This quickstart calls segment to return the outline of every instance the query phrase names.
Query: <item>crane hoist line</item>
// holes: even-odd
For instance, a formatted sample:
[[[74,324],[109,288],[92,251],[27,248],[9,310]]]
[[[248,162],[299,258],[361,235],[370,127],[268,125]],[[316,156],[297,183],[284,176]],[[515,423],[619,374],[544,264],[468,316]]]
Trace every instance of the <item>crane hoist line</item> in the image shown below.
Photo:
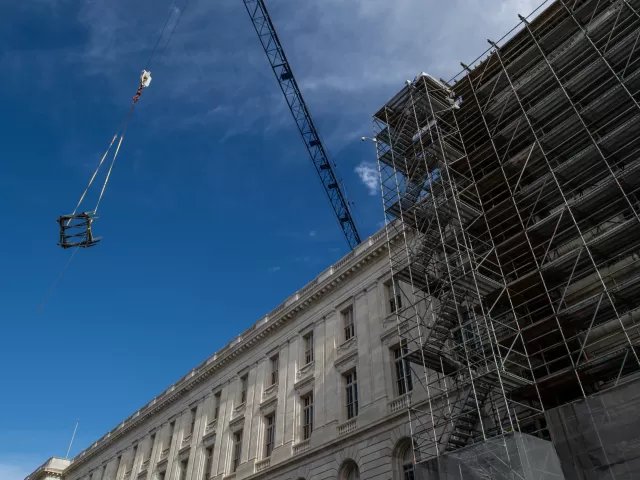
[[[151,73],[148,69],[157,52],[158,47],[172,18],[176,19],[160,54],[161,59],[188,4],[187,0],[182,7],[178,8],[176,0],[172,4],[163,27],[145,66],[139,78],[139,85],[126,114],[121,121],[115,133],[89,181],[76,206],[71,214],[61,215],[57,221],[59,225],[59,244],[63,249],[72,248],[88,248],[94,246],[100,241],[100,237],[95,237],[92,230],[93,223],[97,218],[97,212],[123,141],[135,107],[145,89],[151,84],[152,78]],[[105,178],[99,193],[94,209],[79,211],[101,168],[110,154],[115,144],[115,148]]]

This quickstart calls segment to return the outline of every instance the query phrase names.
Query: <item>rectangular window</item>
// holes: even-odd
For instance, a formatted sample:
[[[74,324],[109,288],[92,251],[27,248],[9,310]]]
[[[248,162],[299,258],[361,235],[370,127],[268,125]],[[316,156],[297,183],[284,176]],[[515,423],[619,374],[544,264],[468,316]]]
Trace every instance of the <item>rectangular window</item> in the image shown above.
[[[240,402],[241,404],[246,402],[247,398],[248,380],[248,373],[240,378],[241,386],[240,398]]]
[[[276,355],[275,356],[271,358],[271,384],[272,386],[277,384],[278,383],[279,373],[279,357],[280,356]]]
[[[203,480],[207,480],[211,478],[212,469],[213,461],[213,447],[210,447],[205,449],[205,463],[203,475]]]
[[[355,418],[358,414],[358,398],[357,377],[355,369],[354,371],[346,375],[345,374],[346,394],[346,399],[347,419]]]
[[[157,476],[157,480],[165,480],[166,475],[166,471],[160,471],[162,472],[158,472]]]
[[[394,294],[394,286],[392,282],[391,282],[386,285],[387,289],[387,296],[389,304],[389,313],[395,313],[402,309],[402,304],[400,292],[397,286],[397,292],[398,293]]]
[[[151,434],[149,442],[147,451],[146,460],[150,460],[152,454],[155,441],[156,435],[154,432],[153,434]]]
[[[221,392],[219,392],[214,395],[214,406],[213,419],[216,420],[218,419],[219,415],[220,402],[221,396]]]
[[[194,435],[195,431],[196,416],[197,412],[197,407],[195,407],[191,409],[191,421],[189,433],[190,435]]]
[[[185,459],[180,462],[180,472],[179,476],[180,480],[186,480],[187,474],[187,472],[188,460]]]
[[[166,450],[170,448],[175,427],[175,420],[169,424],[169,426],[168,435],[166,441],[166,445],[164,446],[164,450]]]
[[[398,347],[393,350],[397,391],[397,395],[403,395],[413,390],[411,372],[409,362],[404,356],[404,355],[408,354],[408,349],[406,345],[401,346],[403,347]]]
[[[346,341],[350,339],[355,336],[355,329],[354,322],[353,307],[349,307],[342,312],[342,316],[344,328],[344,340]]]
[[[271,414],[265,418],[265,426],[266,430],[265,435],[265,458],[270,457],[273,450],[274,445],[275,441],[275,414]]]
[[[232,469],[232,473],[236,471],[240,463],[242,444],[242,430],[235,433],[234,436],[234,451]]]
[[[303,408],[303,440],[309,439],[313,430],[313,395],[314,394],[310,393],[302,398]]]
[[[313,331],[304,336],[305,356],[305,365],[311,363],[314,359],[314,352],[313,345],[314,347]]]
[[[138,444],[134,445],[133,449],[129,466],[128,470],[130,471],[132,470],[134,466],[138,448]]]

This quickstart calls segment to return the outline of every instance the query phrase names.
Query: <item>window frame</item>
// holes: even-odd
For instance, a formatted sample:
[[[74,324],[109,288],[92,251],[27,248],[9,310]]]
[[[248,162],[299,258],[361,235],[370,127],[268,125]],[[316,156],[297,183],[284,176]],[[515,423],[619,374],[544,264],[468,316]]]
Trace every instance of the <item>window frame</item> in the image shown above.
[[[265,416],[265,448],[264,452],[265,454],[264,458],[270,458],[272,454],[275,444],[275,433],[276,423],[275,412],[274,412]]]
[[[219,391],[214,394],[213,403],[214,408],[212,421],[218,420],[219,416],[220,404],[221,396],[221,392]]]
[[[233,446],[232,469],[231,473],[235,473],[240,464],[241,455],[242,451],[242,444],[243,430],[239,430],[233,433]]]
[[[358,384],[357,379],[357,373],[355,369],[343,375],[345,383],[346,403],[345,402],[347,421],[357,417],[359,412]]]
[[[401,396],[413,391],[413,385],[412,372],[408,361],[404,356],[409,353],[406,343],[402,343],[392,349],[392,353],[394,366],[395,386],[395,392],[397,396]]]
[[[271,371],[270,386],[273,386],[278,384],[279,380],[279,355],[275,353],[270,359]]]
[[[194,436],[195,432],[195,426],[197,418],[197,406],[196,406],[191,409],[190,414],[191,412],[190,430],[188,435]]]
[[[314,360],[314,334],[313,330],[303,335],[304,345],[304,359],[305,361],[304,366],[311,364]]]
[[[344,340],[345,342],[356,336],[355,327],[355,321],[354,308],[352,304],[341,311],[341,315],[342,319],[343,327]]]
[[[203,480],[209,480],[211,477],[213,462],[213,457],[214,445],[205,448],[205,461],[203,473]]]
[[[180,471],[179,476],[179,480],[186,480],[187,476],[188,464],[188,458],[180,461],[179,465]]]
[[[402,308],[402,298],[399,286],[397,286],[398,292],[394,294],[394,281],[390,279],[385,285],[386,289],[387,305],[387,310],[389,315],[398,313]]]
[[[246,403],[248,395],[248,372],[240,377],[240,404],[242,404]]]
[[[313,431],[314,409],[314,397],[313,392],[310,392],[305,395],[301,397],[302,405],[302,440],[307,440],[310,438]]]

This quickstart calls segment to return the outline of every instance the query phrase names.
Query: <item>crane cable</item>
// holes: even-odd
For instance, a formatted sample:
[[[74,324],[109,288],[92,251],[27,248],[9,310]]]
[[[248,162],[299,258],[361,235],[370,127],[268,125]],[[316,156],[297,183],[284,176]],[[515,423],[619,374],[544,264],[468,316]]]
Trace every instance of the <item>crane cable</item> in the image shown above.
[[[100,161],[77,205],[72,214],[75,215],[85,197],[104,161],[108,155],[111,148],[117,139],[120,131],[122,131],[113,157],[99,196],[96,206],[92,212],[96,213],[111,175],[112,170],[125,134],[136,103],[142,91],[143,87],[141,77],[141,85],[133,98],[133,102],[124,118],[122,120],[112,140]],[[177,8],[175,0],[169,10],[167,18],[155,43],[152,51],[146,63],[144,72],[148,68],[156,53],[165,31],[176,9],[178,10],[178,16],[160,55],[159,61],[161,60],[172,37],[190,0],[186,1],[182,9]],[[70,219],[67,224],[72,220]]]
[[[105,190],[126,131],[135,106],[143,88],[141,76],[141,84],[136,94],[133,98],[133,102],[120,124],[106,151],[103,155],[87,186],[75,208],[72,215],[75,215],[80,206],[93,183],[101,167],[108,155],[116,140],[120,137],[112,159],[95,208],[93,211],[94,216],[97,211]],[[161,53],[159,60],[161,60],[172,37],[190,0],[186,0],[182,9],[176,7],[176,0],[174,0],[168,13],[167,18],[150,55],[145,66],[145,72],[154,57],[163,35],[176,9],[178,10],[178,16]],[[76,246],[71,255],[50,288],[38,309],[38,313],[42,310],[50,295],[74,257],[80,246]],[[69,225],[71,219],[66,223]],[[122,131],[121,135],[118,134]]]

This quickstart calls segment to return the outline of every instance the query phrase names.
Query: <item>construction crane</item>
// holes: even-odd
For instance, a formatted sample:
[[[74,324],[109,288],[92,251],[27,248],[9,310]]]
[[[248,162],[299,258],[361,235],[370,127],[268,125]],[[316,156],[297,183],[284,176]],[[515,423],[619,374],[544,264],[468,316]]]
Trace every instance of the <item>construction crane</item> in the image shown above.
[[[263,0],[243,0],[275,76],[284,95],[309,154],[318,174],[347,241],[351,249],[355,248],[361,241],[347,202],[340,186],[340,182],[327,156],[326,151],[301,93],[267,10]]]

